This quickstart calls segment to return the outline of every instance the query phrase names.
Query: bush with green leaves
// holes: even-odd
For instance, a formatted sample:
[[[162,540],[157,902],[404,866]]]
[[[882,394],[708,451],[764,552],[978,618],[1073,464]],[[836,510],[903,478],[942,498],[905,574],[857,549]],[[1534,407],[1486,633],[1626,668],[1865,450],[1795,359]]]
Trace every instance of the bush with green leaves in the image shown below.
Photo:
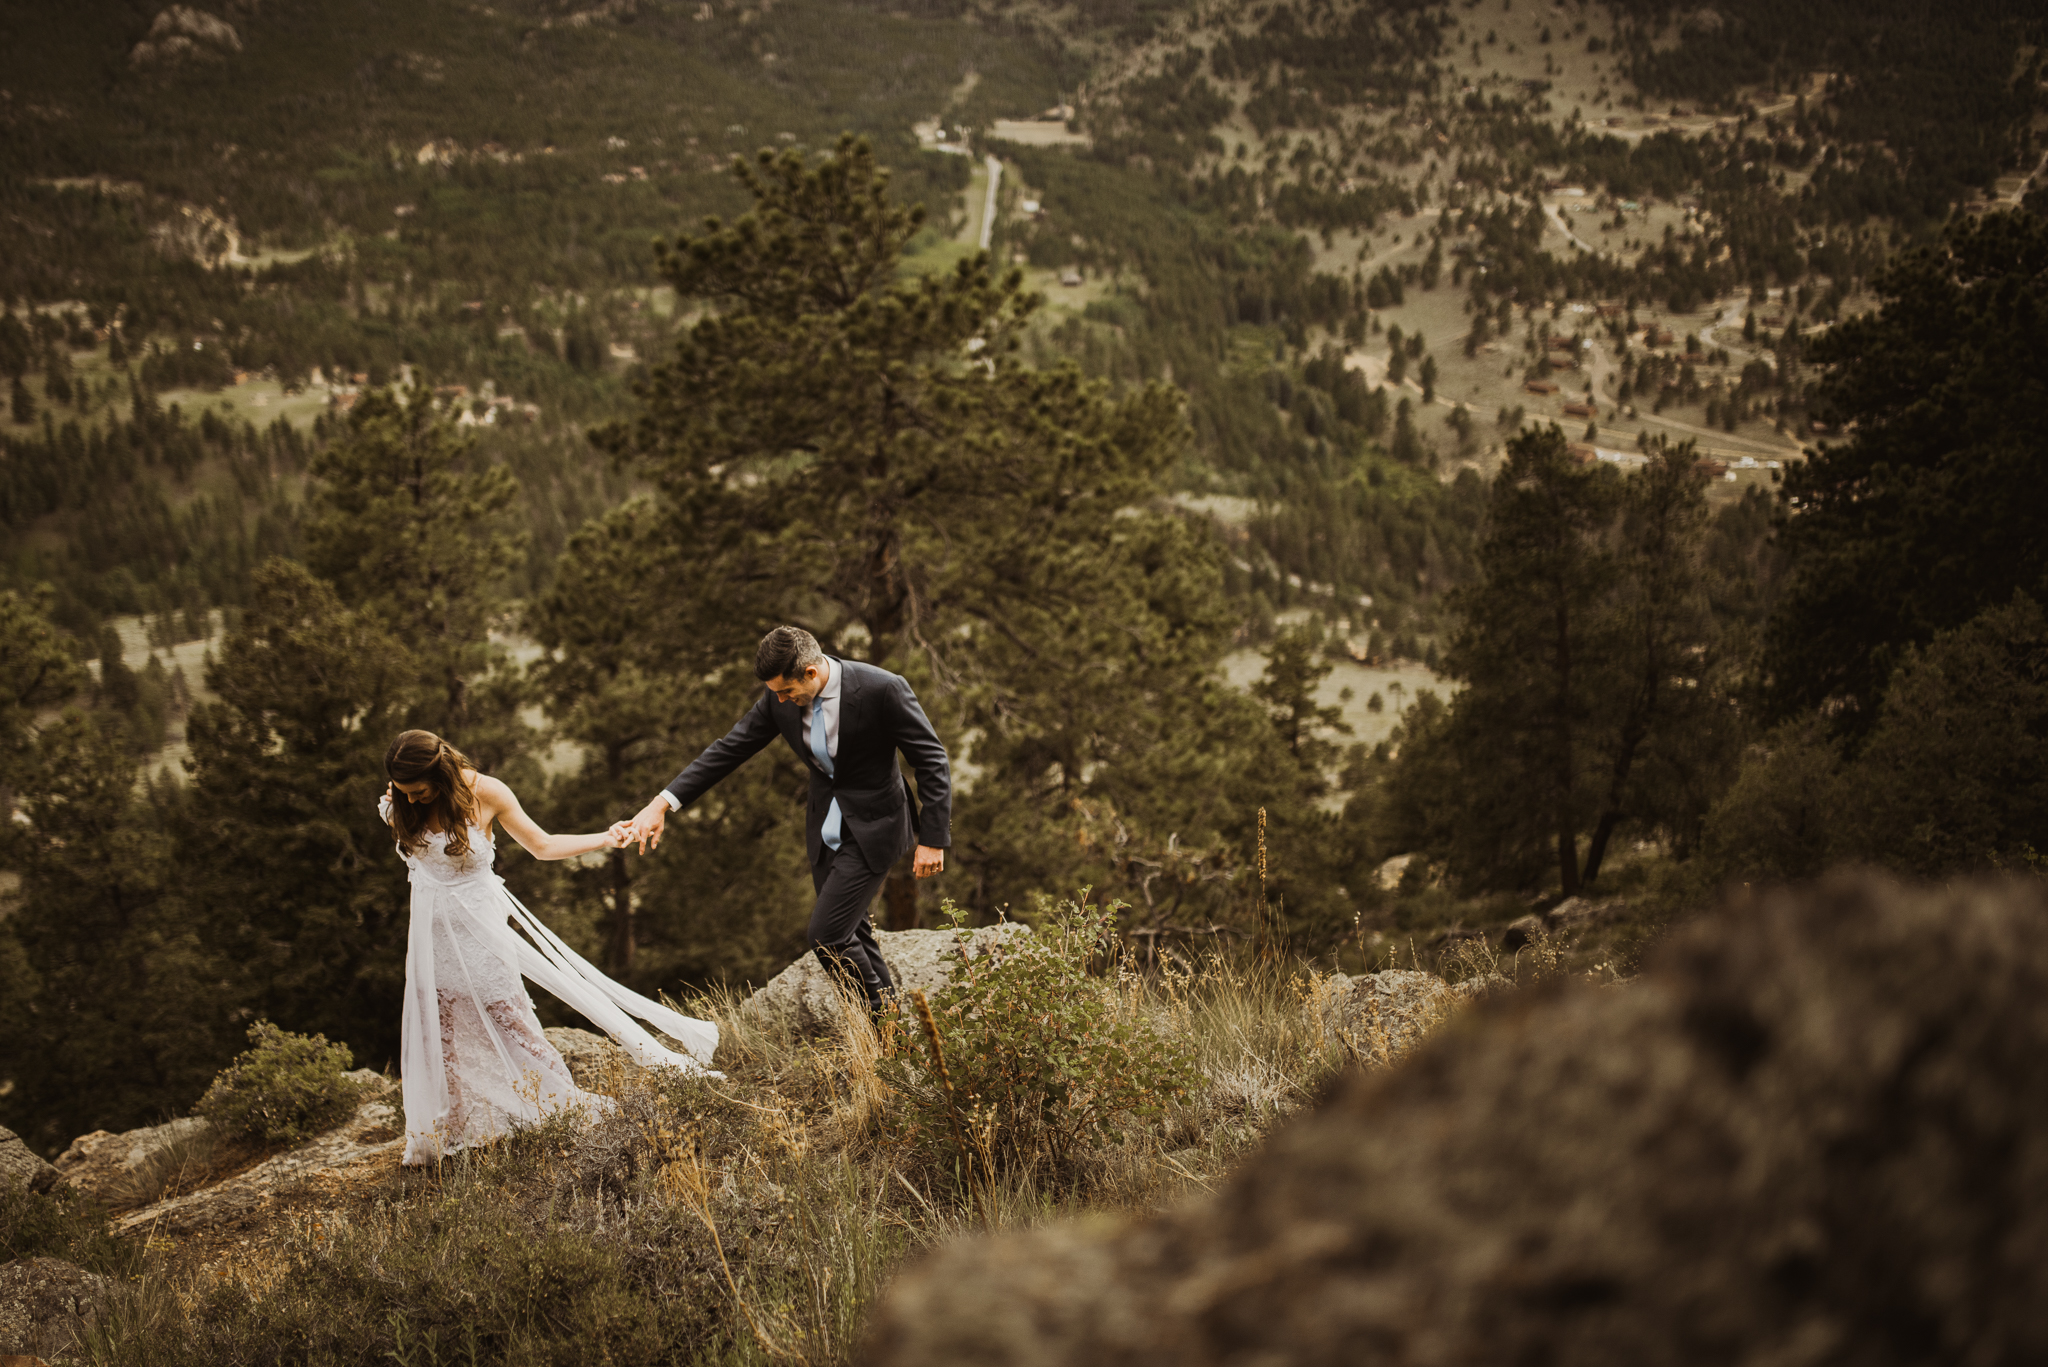
[[[906,1139],[950,1167],[949,1159],[987,1174],[1045,1163],[1055,1170],[1070,1166],[1085,1147],[1152,1126],[1172,1103],[1186,1098],[1198,1075],[1188,1044],[1162,1031],[1093,970],[1115,960],[1115,925],[1121,902],[1104,907],[1063,901],[1049,908],[1037,934],[1006,940],[952,967],[949,983],[928,999],[943,1058],[934,1058],[931,1040],[912,1001],[904,1001],[896,1047],[878,1070],[906,1102],[897,1118]],[[948,902],[943,910],[966,945],[965,913]]]
[[[195,1109],[227,1134],[269,1145],[298,1143],[340,1123],[352,1115],[360,1099],[361,1086],[344,1075],[354,1061],[346,1044],[328,1042],[324,1035],[305,1036],[288,1032],[267,1021],[258,1021],[249,1028],[250,1047],[220,1073]]]

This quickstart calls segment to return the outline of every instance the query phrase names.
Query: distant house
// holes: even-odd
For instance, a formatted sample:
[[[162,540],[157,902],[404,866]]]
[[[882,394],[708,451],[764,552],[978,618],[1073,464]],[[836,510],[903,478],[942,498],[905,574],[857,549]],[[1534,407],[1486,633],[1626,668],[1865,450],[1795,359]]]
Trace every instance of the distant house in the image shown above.
[[[1593,419],[1598,416],[1597,404],[1589,400],[1584,402],[1568,402],[1563,405],[1563,412],[1564,416]]]
[[[1685,362],[1693,364],[1702,364],[1708,361],[1708,354],[1701,351],[1688,351],[1682,355],[1681,359]]]
[[[1592,464],[1598,457],[1597,449],[1590,444],[1582,442],[1572,442],[1567,445],[1568,454],[1578,463],[1584,465]]]
[[[1709,475],[1710,478],[1719,479],[1727,473],[1729,465],[1724,461],[1708,457],[1702,457],[1696,462],[1697,468]]]
[[[1647,339],[1651,345],[1660,347],[1673,345],[1675,341],[1675,335],[1667,329],[1657,328],[1650,331]]]
[[[1578,350],[1578,345],[1573,339],[1565,337],[1553,337],[1548,344],[1551,350],[1574,351]]]
[[[1553,382],[1542,380],[1528,380],[1524,386],[1524,391],[1539,395],[1552,395],[1559,392],[1559,386]]]
[[[1596,306],[1596,315],[1603,319],[1609,319],[1623,317],[1627,311],[1623,304],[1611,303],[1601,303]]]
[[[1575,369],[1578,363],[1575,356],[1561,354],[1549,356],[1549,365],[1554,369]]]
[[[1071,287],[1083,284],[1083,278],[1079,270],[1071,267],[1062,271],[1059,280],[1060,285]]]

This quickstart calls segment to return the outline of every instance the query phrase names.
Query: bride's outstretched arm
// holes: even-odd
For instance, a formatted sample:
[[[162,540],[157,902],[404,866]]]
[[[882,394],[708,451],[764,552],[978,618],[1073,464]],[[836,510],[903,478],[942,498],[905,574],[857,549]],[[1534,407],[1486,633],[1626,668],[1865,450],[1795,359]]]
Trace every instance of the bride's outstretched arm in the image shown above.
[[[515,793],[502,780],[480,775],[474,785],[487,821],[494,817],[518,843],[536,858],[543,860],[559,860],[597,851],[622,847],[625,842],[617,826],[602,833],[583,835],[550,835],[525,813]]]

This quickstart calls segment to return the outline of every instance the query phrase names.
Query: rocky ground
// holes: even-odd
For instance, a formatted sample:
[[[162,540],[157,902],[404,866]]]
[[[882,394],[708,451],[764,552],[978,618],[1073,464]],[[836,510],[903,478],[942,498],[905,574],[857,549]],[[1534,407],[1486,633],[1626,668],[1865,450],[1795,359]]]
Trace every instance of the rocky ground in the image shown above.
[[[870,1361],[879,1367],[1268,1364],[1435,1364],[2030,1363],[2048,1360],[2048,1048],[2048,953],[2039,934],[2048,906],[2039,880],[1922,890],[1843,875],[1814,890],[1779,892],[1681,928],[1629,986],[1519,992],[1426,1044],[1397,1069],[1352,1072],[1319,1110],[1281,1128],[1215,1192],[1148,1219],[1062,1224],[955,1245],[903,1272],[870,1322]],[[1373,983],[1365,1001],[1441,998],[1441,986]]]
[[[432,1176],[400,1168],[403,1144],[395,1081],[363,1068],[350,1076],[363,1087],[361,1104],[347,1121],[294,1148],[271,1153],[225,1140],[202,1118],[184,1118],[119,1134],[100,1131],[80,1137],[51,1165],[10,1134],[0,1130],[0,1181],[41,1193],[72,1193],[105,1211],[111,1233],[143,1248],[154,1270],[194,1286],[233,1280],[257,1288],[277,1277],[284,1263],[370,1207],[405,1199]],[[1373,975],[1315,977],[1300,1001],[1310,1029],[1326,1032],[1350,1057],[1367,1066],[1385,1065],[1406,1053],[1463,1004],[1507,987],[1498,974],[1456,983],[1420,971],[1388,970]],[[112,1288],[110,1279],[54,1258],[34,1256],[0,1265],[0,1362],[10,1353],[53,1361],[69,1356]],[[768,1037],[824,1039],[838,1034],[844,1017],[840,998],[814,956],[807,956],[735,1006],[727,1040]],[[1006,923],[961,936],[951,931],[880,932],[884,956],[904,991],[934,991],[946,983],[950,966],[1030,930]],[[616,1096],[639,1070],[616,1045],[589,1031],[557,1027],[547,1031],[582,1086]],[[1243,1077],[1215,1078],[1219,1093],[1243,1088]]]

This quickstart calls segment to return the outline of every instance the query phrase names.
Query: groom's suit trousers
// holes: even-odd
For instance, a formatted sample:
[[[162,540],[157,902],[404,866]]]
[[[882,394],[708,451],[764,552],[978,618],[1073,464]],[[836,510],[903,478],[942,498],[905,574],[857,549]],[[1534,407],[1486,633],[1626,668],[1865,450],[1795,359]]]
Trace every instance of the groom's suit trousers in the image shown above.
[[[871,1013],[878,1016],[893,985],[868,917],[868,907],[888,874],[874,872],[850,843],[837,850],[826,848],[812,867],[816,898],[807,935],[822,964],[839,978],[849,990],[865,1000]]]

